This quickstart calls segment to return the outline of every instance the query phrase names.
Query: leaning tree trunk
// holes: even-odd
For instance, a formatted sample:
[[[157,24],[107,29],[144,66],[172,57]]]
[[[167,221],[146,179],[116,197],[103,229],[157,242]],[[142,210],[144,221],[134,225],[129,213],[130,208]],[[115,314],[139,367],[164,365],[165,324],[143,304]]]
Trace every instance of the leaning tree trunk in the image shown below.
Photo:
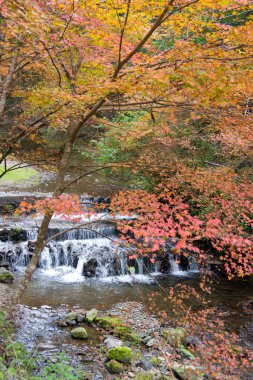
[[[26,290],[37,267],[43,250],[44,249],[46,237],[48,232],[48,228],[54,212],[52,211],[47,211],[44,215],[39,231],[38,237],[37,238],[34,252],[30,262],[27,266],[25,273],[23,277],[16,290],[13,301],[13,306],[15,306],[19,301],[22,295]],[[82,124],[78,123],[73,126],[70,130],[67,141],[65,145],[64,152],[58,169],[58,173],[56,181],[56,188],[53,195],[55,197],[62,194],[65,188],[64,183],[64,179],[67,171],[69,160],[72,150],[75,139],[78,132]]]

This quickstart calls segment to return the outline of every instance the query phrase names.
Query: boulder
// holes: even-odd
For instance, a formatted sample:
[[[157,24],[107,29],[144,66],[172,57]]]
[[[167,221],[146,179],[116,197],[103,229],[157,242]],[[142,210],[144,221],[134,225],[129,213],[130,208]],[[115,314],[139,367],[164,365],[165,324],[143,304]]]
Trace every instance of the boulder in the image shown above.
[[[90,310],[86,312],[86,316],[85,320],[89,323],[92,324],[95,320],[98,314],[98,310],[93,308],[93,309]]]
[[[115,360],[111,360],[105,364],[106,367],[110,373],[114,374],[118,374],[124,371],[124,367],[123,364],[122,364]]]
[[[91,258],[85,265],[84,263],[83,270],[83,275],[86,277],[92,277],[96,275],[96,268],[98,267],[98,263],[96,259],[95,258]]]
[[[127,347],[114,347],[108,351],[107,356],[108,359],[112,359],[118,361],[122,363],[129,363],[131,362],[133,357],[133,353],[131,349]]]
[[[81,339],[83,340],[88,339],[88,335],[86,330],[82,327],[78,327],[74,329],[71,332],[72,337],[77,339]]]
[[[9,284],[13,282],[14,278],[13,274],[3,267],[1,267],[0,270],[0,283],[2,283]]]

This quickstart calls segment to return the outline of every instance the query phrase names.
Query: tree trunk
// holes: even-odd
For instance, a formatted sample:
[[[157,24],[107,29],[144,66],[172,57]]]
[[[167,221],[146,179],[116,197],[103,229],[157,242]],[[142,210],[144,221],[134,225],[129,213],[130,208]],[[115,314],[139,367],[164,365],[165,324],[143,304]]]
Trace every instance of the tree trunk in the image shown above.
[[[34,252],[31,260],[27,267],[24,275],[16,290],[15,294],[15,298],[13,301],[13,306],[15,306],[19,301],[22,295],[27,288],[36,269],[40,259],[41,253],[44,248],[49,225],[53,215],[53,211],[45,212],[39,231],[38,237],[36,243]],[[78,132],[81,126],[80,121],[78,124],[74,123],[73,126],[70,126],[70,130],[61,161],[58,169],[58,173],[56,181],[56,188],[54,192],[53,197],[61,195],[65,188],[64,183],[64,179],[67,171],[69,160],[72,150],[75,139]]]

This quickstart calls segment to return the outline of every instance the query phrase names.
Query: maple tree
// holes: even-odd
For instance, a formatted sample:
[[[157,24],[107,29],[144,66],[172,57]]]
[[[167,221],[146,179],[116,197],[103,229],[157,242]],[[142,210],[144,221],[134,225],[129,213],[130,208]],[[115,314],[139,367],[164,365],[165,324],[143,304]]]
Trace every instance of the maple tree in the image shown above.
[[[234,128],[241,137],[236,149],[248,153],[251,144],[247,139],[251,114],[248,110],[251,97],[252,79],[250,68],[252,37],[250,30],[252,22],[249,10],[253,7],[245,0],[223,1],[196,0],[192,1],[121,1],[108,2],[76,0],[70,1],[42,0],[24,2],[8,0],[2,2],[2,17],[13,35],[25,35],[25,41],[29,41],[29,60],[33,56],[32,69],[39,79],[30,87],[15,92],[25,104],[25,115],[31,118],[39,114],[38,121],[32,122],[28,129],[31,136],[47,122],[51,128],[64,132],[64,147],[58,161],[56,186],[53,198],[58,198],[70,184],[87,175],[88,170],[69,182],[65,179],[74,146],[81,130],[89,131],[95,123],[109,124],[100,116],[109,112],[145,111],[145,116],[135,123],[134,128],[122,135],[121,141],[127,139],[128,144],[148,138],[148,150],[126,164],[142,170],[153,168],[161,173],[162,164],[167,166],[168,161],[160,162],[167,149],[175,143],[166,119],[176,124],[178,118],[197,120],[204,115],[213,121],[208,127],[214,133],[219,130],[218,139],[230,151],[234,141],[230,133]],[[154,195],[153,209],[144,211],[152,215],[150,228],[159,239],[154,247],[160,244],[160,238],[181,236],[177,248],[197,251],[197,247],[193,244],[194,236],[202,233],[204,221],[190,214],[187,204],[180,195],[169,196],[170,189],[165,187],[158,197]],[[45,242],[45,238],[49,224],[54,212],[53,208],[45,208],[44,216],[33,257],[20,287],[20,293],[25,289],[35,269]],[[129,197],[129,208],[150,206],[145,200],[145,194],[141,193],[139,200],[142,206],[133,203],[134,197]],[[171,213],[170,224],[157,224],[156,218],[164,213]],[[189,147],[186,133],[183,137],[178,136],[177,142],[181,149]],[[165,146],[163,155],[149,148]],[[238,249],[250,245],[245,238]],[[248,263],[243,263],[243,270],[248,273]],[[226,244],[232,244],[231,231],[227,231],[230,240]],[[213,245],[218,244],[219,238],[213,238]],[[176,169],[170,168],[167,172],[162,169],[165,175]],[[10,152],[8,147],[3,153],[3,157]],[[144,224],[135,225],[143,231]],[[7,75],[10,70],[4,68],[3,72]],[[206,233],[213,228],[209,223]],[[159,231],[166,228],[165,236]],[[155,156],[156,162],[150,165]],[[245,11],[247,16],[240,16]]]
[[[47,241],[47,231],[53,214],[76,222],[76,227],[91,228],[88,218],[95,224],[100,219],[96,212],[83,206],[76,195],[62,195],[68,187],[91,172],[109,167],[123,167],[133,175],[149,181],[149,191],[141,190],[122,192],[115,196],[110,206],[111,215],[118,213],[134,217],[128,220],[117,220],[122,243],[131,248],[131,256],[146,255],[152,261],[169,240],[175,256],[192,257],[205,267],[215,258],[223,262],[228,278],[252,275],[252,194],[249,164],[252,159],[252,50],[252,4],[246,0],[184,0],[158,1],[116,0],[112,1],[68,0],[1,0],[1,26],[6,36],[1,41],[1,106],[3,110],[9,97],[21,99],[22,113],[16,116],[9,141],[2,144],[0,160],[4,160],[11,152],[17,152],[17,145],[25,136],[35,140],[42,146],[45,141],[37,136],[49,127],[55,134],[62,133],[63,144],[54,163],[57,168],[56,187],[53,196],[30,205],[25,202],[20,205],[20,212],[36,212],[44,215],[34,253],[18,290],[17,299],[27,287],[36,268],[42,251]],[[206,372],[218,379],[217,366],[225,367],[226,376],[231,375],[231,368],[247,361],[237,346],[237,338],[229,349],[229,338],[220,332],[214,322],[209,320],[209,310],[191,314],[180,297],[170,293],[170,301],[177,297],[176,310],[187,326],[195,331],[202,325],[211,337],[210,341],[204,341],[206,350],[197,346]],[[70,181],[66,176],[75,146],[82,130],[89,134],[93,128],[101,125],[106,138],[98,143],[104,164],[81,173]],[[29,78],[29,86],[19,86],[21,72]],[[116,117],[132,112],[132,120]],[[211,253],[204,248],[202,243],[211,245]],[[184,298],[193,294],[183,289]]]

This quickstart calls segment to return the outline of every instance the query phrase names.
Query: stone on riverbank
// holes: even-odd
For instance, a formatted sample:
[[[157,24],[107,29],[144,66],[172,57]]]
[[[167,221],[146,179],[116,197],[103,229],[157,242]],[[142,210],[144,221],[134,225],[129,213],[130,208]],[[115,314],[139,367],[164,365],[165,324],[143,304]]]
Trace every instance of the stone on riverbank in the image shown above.
[[[110,359],[112,359],[118,361],[122,363],[129,363],[131,362],[133,357],[133,353],[131,349],[127,347],[117,347],[110,349],[107,354],[107,358]]]
[[[123,364],[122,364],[115,360],[110,360],[110,361],[105,364],[105,365],[110,373],[114,374],[118,374],[124,371],[124,367]]]
[[[111,337],[107,337],[109,338],[106,338],[104,342],[106,346],[107,349],[109,350],[115,347],[121,347],[123,346],[123,342],[121,340]]]
[[[82,340],[88,339],[88,335],[86,330],[82,327],[78,327],[74,329],[71,332],[72,337],[78,339],[84,339]]]
[[[86,316],[85,320],[90,324],[92,324],[95,320],[98,314],[98,310],[93,308],[93,309],[90,310],[86,312]]]
[[[13,274],[4,268],[0,268],[0,283],[9,284],[13,282],[14,278]]]

